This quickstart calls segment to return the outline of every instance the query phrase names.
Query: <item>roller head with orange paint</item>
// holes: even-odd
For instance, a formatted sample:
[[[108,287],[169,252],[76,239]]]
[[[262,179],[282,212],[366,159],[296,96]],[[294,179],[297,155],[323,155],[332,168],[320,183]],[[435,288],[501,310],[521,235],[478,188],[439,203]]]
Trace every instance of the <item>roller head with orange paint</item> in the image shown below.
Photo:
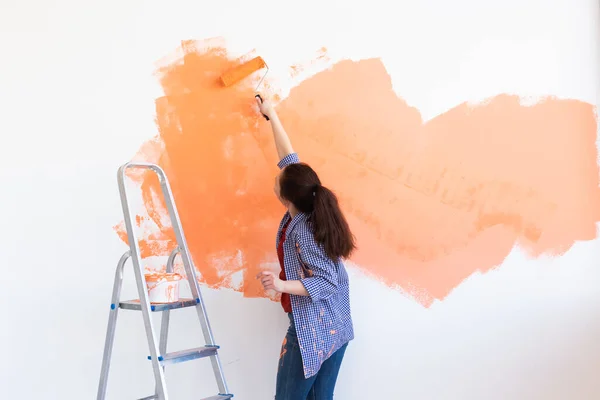
[[[268,68],[264,60],[259,56],[258,56],[245,63],[239,65],[227,71],[220,76],[220,79],[223,85],[226,87],[233,85],[247,77],[253,73],[263,68],[267,68],[268,73]],[[264,75],[259,83],[260,84],[264,78]]]
[[[268,72],[268,67],[262,57],[258,56],[249,61],[239,65],[227,71],[220,76],[220,80],[223,86],[227,87],[231,86],[247,77],[253,73],[265,67],[267,70],[258,83],[255,89],[255,93],[257,91]],[[261,95],[257,94],[254,96],[262,102]],[[268,122],[269,118],[264,114],[263,115]]]

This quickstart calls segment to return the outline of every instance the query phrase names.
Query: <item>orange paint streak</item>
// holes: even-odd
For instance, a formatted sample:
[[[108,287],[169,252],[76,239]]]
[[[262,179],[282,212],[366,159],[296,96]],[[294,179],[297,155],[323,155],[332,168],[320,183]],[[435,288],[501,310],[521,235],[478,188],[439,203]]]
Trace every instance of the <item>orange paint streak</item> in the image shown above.
[[[278,106],[279,113],[301,158],[315,167],[325,184],[337,192],[360,245],[354,260],[376,277],[412,293],[424,306],[444,297],[474,271],[486,271],[501,263],[517,243],[534,256],[544,253],[562,254],[577,240],[590,240],[596,236],[595,222],[600,220],[595,114],[591,104],[570,100],[547,99],[530,107],[521,105],[517,96],[500,95],[476,107],[462,104],[427,122],[392,91],[391,79],[380,60],[373,59],[356,62],[343,61],[299,84]],[[247,296],[265,295],[253,278],[262,262],[275,260],[274,236],[282,211],[272,192],[275,156],[269,128],[252,109],[253,89],[243,81],[227,89],[217,84],[220,73],[236,65],[222,48],[197,50],[200,46],[184,45],[184,58],[159,70],[165,95],[156,102],[161,151],[158,161],[169,176],[191,252],[204,282],[215,287],[227,286],[229,281],[222,277],[242,270],[245,282],[239,289]],[[155,201],[155,195],[160,193],[157,180],[145,175],[141,180],[148,215],[158,227],[141,245],[144,255],[166,255],[175,245],[171,228],[160,223],[165,214],[164,205]],[[214,260],[232,257],[240,250],[242,262],[216,268]]]
[[[296,78],[298,77],[308,70],[324,65],[330,61],[330,59],[327,53],[327,48],[323,47],[318,50],[314,59],[307,62],[295,64],[290,66],[289,70],[291,78]]]
[[[284,356],[287,352],[286,346],[287,342],[287,337],[284,337],[280,354],[280,360],[283,359]]]
[[[250,106],[255,102],[251,80],[245,80],[226,89],[218,81],[224,71],[229,71],[240,63],[228,59],[223,49],[208,49],[206,53],[198,52],[194,43],[184,43],[184,57],[160,69],[161,83],[165,91],[165,96],[156,100],[157,120],[163,151],[157,161],[167,171],[188,243],[202,281],[214,287],[229,284],[231,274],[243,270],[244,281],[240,288],[247,296],[263,296],[263,291],[259,282],[254,279],[264,261],[276,259],[273,249],[274,237],[273,226],[277,227],[281,212],[272,190],[273,177],[276,171],[274,155],[271,160],[265,160],[257,143],[259,116]],[[161,222],[167,215],[157,179],[148,173],[141,180],[143,199],[150,219],[156,223],[157,229],[140,243],[141,256],[166,255],[175,247],[175,238],[171,228]],[[216,260],[226,258],[237,259],[238,250],[242,250],[242,264],[217,265]],[[118,228],[123,239],[122,227]]]
[[[176,301],[175,292],[176,286],[174,285],[168,285],[166,289],[165,288],[165,293],[166,297],[170,303],[171,302]]]
[[[145,274],[145,278],[146,282],[173,281],[178,281],[182,280],[182,276],[176,273],[152,273],[150,274]]]

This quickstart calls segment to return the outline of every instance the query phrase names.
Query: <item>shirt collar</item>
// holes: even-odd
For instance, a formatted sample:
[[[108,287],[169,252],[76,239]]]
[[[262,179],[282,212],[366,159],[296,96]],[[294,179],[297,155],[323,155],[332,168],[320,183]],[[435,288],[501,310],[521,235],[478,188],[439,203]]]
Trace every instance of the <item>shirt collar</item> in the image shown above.
[[[289,212],[290,211],[286,212],[286,222],[291,218],[290,224],[289,222],[286,232],[291,232],[295,226],[296,225],[300,222],[306,220],[308,217],[308,215],[304,213],[300,212],[295,216],[292,219]]]

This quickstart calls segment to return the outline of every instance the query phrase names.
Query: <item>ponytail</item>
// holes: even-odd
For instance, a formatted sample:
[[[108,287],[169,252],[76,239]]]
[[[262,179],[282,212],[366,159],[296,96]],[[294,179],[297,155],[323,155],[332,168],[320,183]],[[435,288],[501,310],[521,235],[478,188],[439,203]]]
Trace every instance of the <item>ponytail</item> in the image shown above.
[[[356,248],[355,239],[343,214],[339,206],[337,197],[331,190],[319,184],[315,186],[313,193],[314,199],[313,212],[310,219],[313,226],[313,233],[317,243],[322,244],[327,255],[330,259],[335,260],[339,258],[348,258]]]
[[[355,239],[341,210],[336,195],[330,190],[322,185],[315,171],[305,163],[293,163],[284,168],[279,178],[280,196],[294,205],[298,211],[308,214],[313,234],[316,242],[323,247],[325,252],[329,258],[335,261],[339,258],[348,258],[356,248]]]

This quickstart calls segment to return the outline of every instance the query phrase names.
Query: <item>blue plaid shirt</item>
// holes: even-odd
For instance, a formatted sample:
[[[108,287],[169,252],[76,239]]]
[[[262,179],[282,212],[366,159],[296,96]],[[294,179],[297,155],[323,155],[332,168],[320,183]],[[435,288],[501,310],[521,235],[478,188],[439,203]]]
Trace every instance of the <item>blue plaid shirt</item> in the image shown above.
[[[349,295],[349,279],[342,260],[333,261],[328,258],[323,248],[316,242],[309,223],[307,214],[299,213],[289,222],[283,247],[284,253],[284,268],[287,280],[300,280],[310,296],[290,295],[293,316],[303,363],[305,379],[316,375],[324,361],[342,346],[354,338],[353,326],[351,317]],[[299,161],[298,154],[292,153],[283,158],[278,164],[280,169]],[[279,226],[276,243],[278,246],[283,228],[292,216],[286,212]]]

